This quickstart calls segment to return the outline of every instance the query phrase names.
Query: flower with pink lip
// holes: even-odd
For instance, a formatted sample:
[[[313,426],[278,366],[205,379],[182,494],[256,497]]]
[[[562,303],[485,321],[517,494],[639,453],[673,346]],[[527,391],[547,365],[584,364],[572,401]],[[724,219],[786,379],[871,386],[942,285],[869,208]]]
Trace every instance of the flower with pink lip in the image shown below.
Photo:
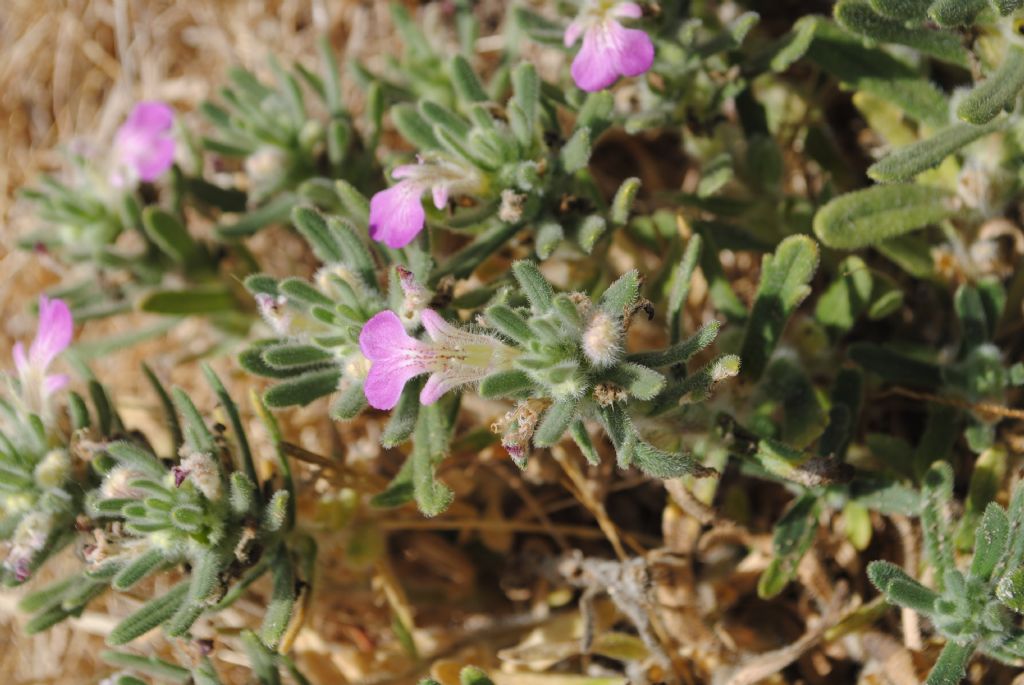
[[[585,0],[584,8],[568,26],[564,34],[566,48],[576,43],[582,34],[583,40],[582,47],[572,63],[571,72],[576,85],[584,91],[593,92],[602,90],[612,85],[621,76],[633,77],[644,73],[652,66],[654,55],[654,46],[649,36],[642,30],[625,28],[617,19],[623,18],[636,19],[642,16],[642,8],[636,2],[609,0]]]
[[[424,228],[426,216],[421,200],[422,194],[430,190],[435,208],[442,209],[447,205],[449,193],[476,192],[481,186],[479,175],[475,170],[445,159],[420,157],[417,164],[402,165],[392,170],[392,175],[399,183],[374,195],[370,203],[369,226],[370,237],[394,249],[403,247],[411,242]]]
[[[36,336],[30,346],[27,355],[21,342],[14,344],[13,357],[20,381],[22,394],[34,409],[41,409],[49,396],[66,385],[69,379],[63,374],[47,374],[49,367],[59,354],[69,346],[73,333],[73,320],[68,306],[60,299],[51,300],[45,296],[40,296],[39,305],[39,322]]]
[[[175,142],[171,131],[175,114],[171,107],[160,101],[139,102],[117,132],[114,141],[114,167],[109,178],[113,186],[121,188],[133,186],[140,181],[151,183],[173,166],[175,150]]]
[[[364,393],[370,405],[378,409],[391,409],[396,405],[406,383],[414,377],[424,374],[431,374],[420,394],[421,404],[432,404],[448,391],[465,384],[474,383],[495,372],[509,369],[518,351],[489,336],[459,329],[449,324],[433,310],[425,308],[420,315],[430,341],[422,341],[408,335],[398,315],[391,311],[384,311],[377,314],[364,325],[359,337],[361,352],[372,364],[364,385]]]

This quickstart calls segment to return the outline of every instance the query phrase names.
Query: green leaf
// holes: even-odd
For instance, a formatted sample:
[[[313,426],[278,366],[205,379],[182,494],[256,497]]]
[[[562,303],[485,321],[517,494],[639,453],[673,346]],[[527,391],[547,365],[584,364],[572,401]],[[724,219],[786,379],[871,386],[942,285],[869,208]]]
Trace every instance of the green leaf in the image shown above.
[[[341,371],[337,368],[332,368],[310,371],[296,377],[285,380],[267,390],[264,396],[264,400],[269,407],[280,408],[297,405],[304,406],[321,397],[331,394],[337,389],[341,376]]]
[[[635,436],[631,446],[624,447],[632,452],[628,456],[629,465],[634,466],[648,476],[665,480],[684,476],[705,477],[715,475],[714,471],[703,466],[692,456],[685,454],[669,452],[659,449],[642,440]],[[619,447],[620,452],[624,449]]]
[[[552,305],[553,290],[550,284],[543,276],[534,262],[523,260],[513,263],[512,271],[523,292],[530,304],[534,314],[543,314],[549,311]]]
[[[460,685],[494,685],[493,681],[489,678],[485,672],[474,666],[466,666],[461,671],[459,675]]]
[[[699,261],[703,246],[703,240],[699,234],[694,234],[688,241],[680,262],[673,268],[669,283],[669,288],[666,318],[669,323],[669,329],[670,337],[673,343],[680,339],[682,320],[681,314],[689,293],[693,274]]]
[[[350,382],[343,386],[331,405],[330,416],[336,420],[345,420],[352,419],[368,406],[362,382]]]
[[[486,398],[493,398],[515,396],[527,391],[533,387],[533,382],[526,373],[516,370],[511,370],[494,373],[484,378],[480,383],[479,392],[480,396]]]
[[[629,360],[650,367],[658,368],[687,362],[696,354],[705,349],[715,340],[721,325],[718,321],[712,320],[700,328],[693,336],[662,351],[634,354],[629,356]]]
[[[153,656],[148,656],[105,650],[98,655],[106,663],[116,667],[130,669],[161,680],[186,685],[190,679],[190,672],[186,669]]]
[[[933,0],[928,12],[929,17],[941,26],[953,27],[969,25],[973,23],[977,15],[989,7],[989,0]]]
[[[697,187],[697,195],[700,199],[712,196],[733,178],[734,174],[732,158],[729,153],[722,153],[707,161],[701,171],[701,178]]]
[[[496,304],[488,308],[485,313],[486,321],[501,334],[520,345],[526,345],[534,338],[526,321],[516,312],[505,304]]]
[[[576,420],[569,426],[570,434],[586,459],[591,465],[599,465],[601,460],[600,456],[587,431],[585,424],[580,420]]]
[[[762,262],[761,279],[743,338],[741,357],[745,374],[755,380],[761,376],[773,351],[778,343],[788,319],[810,291],[809,283],[815,272],[818,264],[818,246],[812,239],[806,236],[797,235],[788,237],[781,242],[773,255],[765,255]]]
[[[1005,552],[1009,534],[1009,521],[1005,511],[996,502],[991,502],[986,509],[975,537],[975,547],[974,554],[970,568],[970,577],[984,582],[988,581]]]
[[[435,404],[423,408],[420,413],[413,441],[411,475],[414,498],[421,512],[428,517],[436,516],[448,508],[454,497],[453,492],[443,483],[435,478],[435,463],[444,455],[440,450],[436,450],[432,444],[441,439],[436,433],[441,432],[439,424],[442,423],[439,407]]]
[[[469,135],[471,128],[468,122],[460,116],[447,108],[430,100],[423,100],[419,102],[418,109],[425,119],[433,123],[435,127],[435,137],[438,137],[438,128],[442,129],[444,133],[463,140]]]
[[[402,136],[417,149],[424,150],[438,149],[439,145],[432,126],[411,104],[404,103],[393,106],[390,111],[392,121]]]
[[[639,297],[640,279],[639,272],[634,269],[623,274],[603,292],[598,302],[598,306],[605,312],[613,317],[624,317]]]
[[[934,0],[870,0],[871,6],[880,14],[887,17],[905,21],[926,19],[928,9]]]
[[[308,306],[314,306],[333,307],[334,302],[304,280],[299,278],[291,277],[283,280],[278,283],[278,290],[289,298]]]
[[[986,509],[995,499],[1006,475],[1008,454],[1005,449],[996,446],[984,451],[977,459],[972,470],[963,514],[958,525],[956,540],[958,549],[969,549],[977,545],[976,534],[979,523]]]
[[[602,215],[592,214],[584,218],[584,220],[580,223],[577,236],[577,242],[586,254],[591,254],[599,239],[603,236],[607,229],[607,223]]]
[[[759,578],[758,587],[758,596],[765,599],[777,596],[795,576],[799,562],[810,546],[817,532],[820,507],[817,497],[813,494],[807,493],[794,501],[775,525],[773,537],[773,559]]]
[[[326,219],[315,208],[307,206],[296,206],[292,212],[292,221],[296,228],[313,250],[315,255],[324,263],[334,263],[341,262],[344,256],[340,247],[328,227]]]
[[[644,401],[653,399],[665,386],[665,377],[651,369],[639,364],[627,362],[622,362],[611,369],[607,376],[610,381],[625,389],[635,398]]]
[[[385,428],[381,436],[381,445],[387,448],[394,447],[406,441],[413,433],[416,427],[420,408],[419,394],[422,386],[420,382],[408,382],[404,388]]]
[[[199,247],[189,234],[185,226],[172,214],[156,206],[149,206],[142,212],[143,226],[146,233],[156,246],[175,262],[182,264],[192,264],[200,254]]]
[[[284,369],[319,364],[331,360],[335,357],[329,351],[314,345],[285,343],[268,347],[262,352],[262,357],[266,364],[276,369]]]
[[[215,440],[204,419],[195,406],[189,395],[182,388],[174,387],[172,391],[173,400],[176,407],[183,420],[183,431],[187,448],[194,451],[212,454],[216,451]]]
[[[150,548],[133,559],[114,576],[110,586],[119,591],[125,591],[129,589],[166,563],[166,559],[162,550],[158,548]]]
[[[841,331],[847,331],[853,327],[856,319],[865,309],[870,301],[873,285],[871,272],[866,263],[856,255],[845,258],[838,266],[838,278],[832,282],[819,299],[815,311],[816,319],[825,326]]]
[[[189,589],[189,581],[181,582],[166,593],[149,601],[138,610],[124,619],[111,631],[106,640],[107,644],[113,646],[125,645],[167,621],[177,610],[186,597]]]
[[[281,681],[278,667],[276,662],[277,656],[266,640],[261,640],[252,630],[243,630],[240,635],[243,647],[249,660],[249,664],[252,671],[262,685],[279,685]]]
[[[131,443],[123,441],[118,441],[109,444],[106,448],[106,452],[124,466],[138,471],[155,480],[160,481],[166,475],[166,471],[161,463],[149,452]]]
[[[576,130],[560,151],[560,159],[563,167],[568,174],[572,174],[586,167],[590,161],[591,147],[590,132],[588,128],[583,127]]]
[[[540,95],[540,80],[534,67],[529,62],[523,61],[514,68],[511,75],[514,95],[511,103],[520,114],[512,123],[513,132],[522,149],[527,152],[532,148],[536,133],[535,129],[537,120]]]
[[[458,94],[460,99],[467,102],[484,102],[490,99],[468,61],[462,55],[457,55],[452,58],[450,65],[453,86]]]
[[[965,678],[967,665],[976,648],[975,642],[958,643],[954,640],[949,640],[943,648],[924,685],[957,685]]]
[[[999,582],[996,589],[996,596],[1002,603],[1011,609],[1019,613],[1024,613],[1024,567],[1019,567],[1005,575]]]
[[[535,250],[538,258],[542,259],[546,259],[552,255],[560,242],[564,239],[564,229],[560,224],[554,221],[545,221],[539,225],[536,231],[535,240]]]
[[[969,66],[969,55],[957,35],[951,32],[931,29],[921,26],[908,25],[905,20],[894,19],[876,14],[868,3],[861,0],[841,0],[834,8],[835,19],[844,29],[874,41],[905,45],[937,59],[964,67]]]
[[[807,53],[808,58],[852,88],[870,93],[900,108],[907,114],[917,120],[936,127],[946,124],[948,120],[948,104],[946,98],[938,88],[904,63],[882,51],[865,47],[860,38],[851,36],[838,27],[821,21],[817,27],[814,39]]]
[[[923,504],[920,516],[923,536],[923,548],[925,561],[935,568],[937,590],[942,590],[943,579],[947,571],[955,570],[955,566],[949,526],[949,519],[947,509],[953,498],[953,470],[947,462],[937,460],[926,472],[923,479]]]
[[[952,193],[937,187],[907,184],[895,184],[867,188],[837,197],[818,210],[813,219],[814,232],[825,245],[839,249],[856,249],[871,246],[939,222],[956,214]]]
[[[869,578],[874,585],[886,595],[887,600],[904,607],[910,608],[926,615],[931,615],[934,610],[934,606],[939,597],[935,592],[927,588],[909,576],[902,568],[888,561],[873,561],[868,565],[867,572]]]
[[[276,649],[288,627],[296,599],[296,587],[293,567],[286,550],[282,547],[276,558],[272,568],[273,583],[270,599],[266,607],[260,629],[260,638],[265,645],[272,649]]]
[[[610,210],[610,220],[614,225],[621,226],[627,223],[636,196],[639,191],[642,184],[641,180],[636,177],[631,177],[624,180],[620,185],[613,199]]]
[[[554,446],[562,437],[576,416],[577,399],[571,397],[557,400],[548,408],[536,429],[533,439],[534,445],[539,448]]]
[[[868,168],[868,175],[876,181],[883,182],[909,181],[922,172],[937,166],[948,156],[981,137],[1000,129],[1005,122],[994,121],[980,127],[965,123],[957,123],[935,133],[929,138],[898,149]]]
[[[254,512],[258,506],[257,491],[254,481],[240,471],[231,472],[229,480],[229,500],[233,513],[240,515],[245,515]]]
[[[140,298],[136,306],[139,311],[173,316],[215,314],[236,311],[239,307],[231,292],[222,286],[196,286],[186,290],[156,290],[148,293]]]
[[[961,101],[957,109],[957,115],[960,119],[976,125],[986,124],[1004,110],[1012,110],[1019,94],[1024,85],[1024,48],[1012,44],[1007,49],[1004,59],[997,71],[976,87]]]
[[[228,225],[221,225],[216,228],[216,234],[223,239],[232,239],[243,238],[254,234],[269,225],[283,223],[287,221],[293,208],[298,201],[296,196],[291,193],[282,193],[266,204],[242,215],[235,223]]]
[[[937,388],[943,384],[941,370],[937,365],[901,354],[882,346],[869,343],[855,343],[848,348],[848,357],[866,370],[875,373],[890,382],[928,388]]]

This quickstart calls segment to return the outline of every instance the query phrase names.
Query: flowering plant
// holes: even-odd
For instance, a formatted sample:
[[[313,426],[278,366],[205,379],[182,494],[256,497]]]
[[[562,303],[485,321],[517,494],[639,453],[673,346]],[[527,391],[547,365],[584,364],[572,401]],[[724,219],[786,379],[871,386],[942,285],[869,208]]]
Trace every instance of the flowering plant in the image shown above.
[[[108,589],[140,599],[105,636],[119,647],[155,630],[192,647],[186,665],[111,651],[115,682],[137,685],[139,675],[220,683],[211,650],[220,642],[247,656],[260,683],[308,682],[289,653],[335,668],[325,679],[445,682],[490,683],[482,671],[452,663],[485,642],[507,669],[573,671],[618,682],[751,683],[773,675],[816,683],[827,677],[917,681],[892,667],[936,643],[930,685],[999,681],[1004,672],[985,660],[966,673],[975,651],[1011,667],[1023,665],[1024,493],[1019,476],[1024,296],[1020,96],[1024,89],[1024,0],[838,0],[827,17],[812,3],[700,3],[594,0],[487,3],[441,0],[378,15],[360,4],[352,21],[390,16],[396,54],[352,56],[361,25],[351,24],[343,63],[326,36],[313,49],[321,62],[234,69],[194,118],[184,100],[136,102],[109,140],[109,156],[79,148],[67,173],[26,192],[38,220],[22,242],[54,269],[60,282],[40,299],[35,340],[15,343],[0,402],[0,532],[3,584],[26,585],[63,549],[78,571],[21,597],[33,633],[97,607]],[[214,373],[169,392],[145,366],[164,418],[148,422],[151,407],[128,396],[128,378],[73,380],[58,368],[62,354],[80,374],[91,355],[148,340],[182,362],[158,336],[182,321],[184,332],[217,328],[207,352],[239,367],[222,378],[251,389],[251,418]],[[731,626],[790,640],[774,620],[783,607],[808,618],[804,634],[767,653]],[[164,316],[153,326],[122,318],[119,338],[97,340],[91,320],[134,311]],[[930,618],[926,625],[904,612],[901,641],[888,634],[886,600]],[[85,323],[85,342],[72,346],[75,325]],[[438,625],[467,631],[448,641]]]

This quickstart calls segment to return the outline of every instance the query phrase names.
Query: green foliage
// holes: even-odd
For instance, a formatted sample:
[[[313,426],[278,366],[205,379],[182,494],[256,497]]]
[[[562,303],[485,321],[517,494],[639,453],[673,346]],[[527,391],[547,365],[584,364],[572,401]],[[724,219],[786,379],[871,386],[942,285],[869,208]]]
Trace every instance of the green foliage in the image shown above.
[[[1024,298],[1019,215],[1023,139],[1018,107],[1024,76],[1018,0],[839,0],[831,18],[795,6],[787,21],[706,3],[643,3],[643,16],[622,21],[652,39],[656,58],[648,71],[592,93],[574,86],[571,51],[562,70],[532,65],[531,39],[557,52],[580,3],[517,4],[503,20],[475,3],[457,0],[438,11],[392,3],[396,54],[368,65],[347,57],[345,78],[363,91],[359,109],[348,111],[338,60],[326,38],[319,43],[319,68],[268,60],[268,79],[238,67],[202,111],[203,135],[183,116],[175,129],[176,166],[155,182],[120,188],[99,159],[73,156],[66,173],[25,192],[39,225],[22,246],[46,254],[68,278],[51,292],[70,303],[77,322],[133,311],[164,316],[164,323],[77,345],[64,359],[82,373],[85,362],[166,333],[178,320],[214,328],[181,351],[189,358],[231,353],[244,373],[268,379],[250,399],[267,439],[250,443],[243,411],[208,365],[202,369],[218,405],[214,422],[183,389],[166,390],[147,366],[170,440],[132,430],[117,409],[123,404],[89,376],[87,393],[39,398],[42,381],[19,360],[0,401],[0,540],[4,541],[3,583],[19,584],[73,541],[83,557],[81,571],[24,597],[30,633],[79,615],[104,591],[132,592],[142,603],[107,636],[111,645],[126,644],[156,629],[188,639],[195,623],[237,602],[262,577],[262,612],[248,627],[223,633],[241,644],[259,683],[305,682],[285,653],[298,626],[315,554],[310,528],[339,534],[354,567],[368,562],[385,530],[361,508],[414,505],[429,517],[478,505],[475,468],[463,472],[476,451],[504,450],[518,467],[556,457],[572,479],[578,461],[601,510],[614,488],[604,461],[688,488],[713,529],[730,518],[773,539],[756,593],[783,603],[821,526],[834,526],[864,556],[886,548],[873,539],[882,516],[903,515],[921,529],[927,574],[876,560],[867,575],[888,601],[922,613],[946,644],[927,682],[958,683],[975,651],[1014,666],[1024,663],[1024,496],[1018,486],[1001,508],[1013,464],[1004,420],[1017,419],[1024,374],[1016,343]],[[275,415],[301,405],[348,422],[328,457],[290,443]],[[202,655],[188,668],[116,652],[114,682],[137,684],[143,676],[210,685],[221,682],[213,661]],[[375,568],[392,610],[396,642],[424,668],[406,606],[434,590],[410,586],[410,601],[384,564]],[[391,358],[360,343],[366,323],[386,311],[398,318]],[[382,221],[418,219],[424,224],[398,249],[375,239]],[[380,379],[404,381],[388,416],[366,409]],[[387,452],[373,462],[350,439],[365,426]],[[842,620],[843,631],[878,616],[878,602]],[[459,678],[466,685],[491,683],[480,670],[467,667]],[[606,513],[625,534],[630,524],[615,501]],[[792,497],[759,497],[758,480]],[[316,502],[295,488],[316,479]],[[311,462],[293,477],[289,454]],[[245,240],[274,224],[290,236],[272,234]],[[382,220],[388,196],[404,203]],[[659,649],[637,629],[652,660]],[[707,477],[728,472],[724,490]]]
[[[941,221],[957,214],[950,193],[940,188],[920,185],[894,184],[883,186],[876,186],[837,197],[818,210],[814,218],[814,232],[826,246],[839,249],[857,249],[877,244]]]
[[[745,374],[755,380],[762,374],[789,318],[797,307],[810,293],[809,282],[818,267],[818,247],[814,241],[804,236],[793,236],[781,242],[774,255],[765,255],[762,264],[762,275],[758,290],[747,324],[743,341],[741,357]]]
[[[927,680],[929,684],[955,684],[964,677],[968,661],[977,650],[1003,662],[1015,663],[1024,657],[1020,652],[1020,629],[1015,627],[1009,610],[1019,611],[1021,591],[1019,569],[1024,568],[1023,546],[1011,542],[1011,534],[1024,526],[1023,513],[1024,488],[1018,486],[1014,491],[1009,511],[993,502],[984,511],[974,541],[974,553],[968,568],[959,568],[951,551],[954,544],[946,510],[952,498],[952,471],[947,464],[936,462],[925,476],[925,497],[921,514],[925,537],[925,552],[928,565],[934,568],[937,585],[934,591],[919,583],[897,566],[885,561],[872,562],[868,569],[869,577],[891,603],[910,608],[930,618],[938,630],[948,641]]]

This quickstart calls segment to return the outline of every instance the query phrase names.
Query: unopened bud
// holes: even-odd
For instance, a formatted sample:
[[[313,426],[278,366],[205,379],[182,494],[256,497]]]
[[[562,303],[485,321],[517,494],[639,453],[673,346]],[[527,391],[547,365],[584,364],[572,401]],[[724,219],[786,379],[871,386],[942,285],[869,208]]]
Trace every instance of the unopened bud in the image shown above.
[[[286,162],[285,153],[279,148],[267,146],[259,149],[245,159],[244,166],[245,171],[253,186],[259,186],[281,175]]]
[[[60,487],[68,477],[70,466],[70,462],[66,450],[50,450],[34,469],[34,476],[37,483],[42,489],[52,489]]]
[[[210,455],[200,452],[194,452],[187,455],[181,462],[179,466],[174,467],[173,472],[176,486],[180,486],[188,478],[202,494],[211,501],[219,499],[222,493],[222,487],[219,469]]]
[[[583,352],[592,365],[598,368],[605,368],[612,365],[617,361],[622,350],[621,340],[622,330],[620,323],[614,317],[599,309],[591,318],[583,334],[582,342]]]
[[[420,324],[420,312],[428,307],[433,297],[433,292],[417,282],[412,271],[401,265],[395,267],[404,296],[401,308],[398,313],[406,330],[415,330]]]
[[[286,310],[287,298],[282,295],[273,296],[266,293],[256,293],[255,298],[261,316],[270,328],[279,336],[283,337],[287,335],[291,322],[291,314]]]
[[[145,495],[141,490],[131,487],[130,482],[145,477],[139,472],[123,466],[117,466],[109,472],[101,485],[100,492],[105,499],[130,499],[140,498]]]

